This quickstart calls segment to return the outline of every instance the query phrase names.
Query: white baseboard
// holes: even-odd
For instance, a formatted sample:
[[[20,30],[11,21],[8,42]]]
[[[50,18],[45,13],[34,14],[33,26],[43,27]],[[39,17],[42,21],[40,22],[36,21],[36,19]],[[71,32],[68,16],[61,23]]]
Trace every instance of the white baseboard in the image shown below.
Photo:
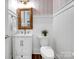
[[[33,54],[40,54],[40,49],[33,49],[32,55]]]

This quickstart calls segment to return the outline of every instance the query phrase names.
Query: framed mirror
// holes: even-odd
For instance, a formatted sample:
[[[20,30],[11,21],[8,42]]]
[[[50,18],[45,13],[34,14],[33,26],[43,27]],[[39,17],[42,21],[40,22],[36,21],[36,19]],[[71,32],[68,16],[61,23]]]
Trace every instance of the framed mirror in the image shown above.
[[[24,30],[28,29],[32,29],[33,27],[33,23],[32,18],[33,20],[32,15],[32,8],[27,8],[29,9],[22,8],[24,9],[17,9],[18,19],[18,29],[24,29]]]

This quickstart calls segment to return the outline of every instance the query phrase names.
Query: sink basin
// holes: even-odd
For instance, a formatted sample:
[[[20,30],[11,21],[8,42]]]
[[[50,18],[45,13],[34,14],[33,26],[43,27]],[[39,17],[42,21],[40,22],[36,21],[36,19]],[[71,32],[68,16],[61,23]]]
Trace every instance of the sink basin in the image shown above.
[[[14,36],[32,36],[32,30],[29,30],[25,31],[21,30],[17,32]]]

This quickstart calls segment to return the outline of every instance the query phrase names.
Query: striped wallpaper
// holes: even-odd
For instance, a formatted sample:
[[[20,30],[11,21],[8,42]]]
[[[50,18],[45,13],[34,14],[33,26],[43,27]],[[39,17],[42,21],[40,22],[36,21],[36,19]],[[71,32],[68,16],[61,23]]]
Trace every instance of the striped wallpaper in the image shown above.
[[[34,15],[50,15],[54,13],[55,12],[56,12],[63,7],[68,3],[74,0],[29,0],[32,1],[35,3],[36,8],[34,8],[33,13],[34,11]]]
[[[35,7],[33,11],[34,15],[49,15],[53,14],[53,0],[31,0],[31,1],[35,2],[36,9]]]

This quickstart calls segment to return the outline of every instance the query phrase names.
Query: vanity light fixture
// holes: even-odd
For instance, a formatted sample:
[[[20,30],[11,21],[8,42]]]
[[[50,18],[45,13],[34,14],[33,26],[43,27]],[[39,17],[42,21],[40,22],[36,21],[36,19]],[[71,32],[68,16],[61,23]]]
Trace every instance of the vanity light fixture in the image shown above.
[[[29,3],[29,0],[19,0],[21,3],[26,4],[27,4],[28,1]]]

